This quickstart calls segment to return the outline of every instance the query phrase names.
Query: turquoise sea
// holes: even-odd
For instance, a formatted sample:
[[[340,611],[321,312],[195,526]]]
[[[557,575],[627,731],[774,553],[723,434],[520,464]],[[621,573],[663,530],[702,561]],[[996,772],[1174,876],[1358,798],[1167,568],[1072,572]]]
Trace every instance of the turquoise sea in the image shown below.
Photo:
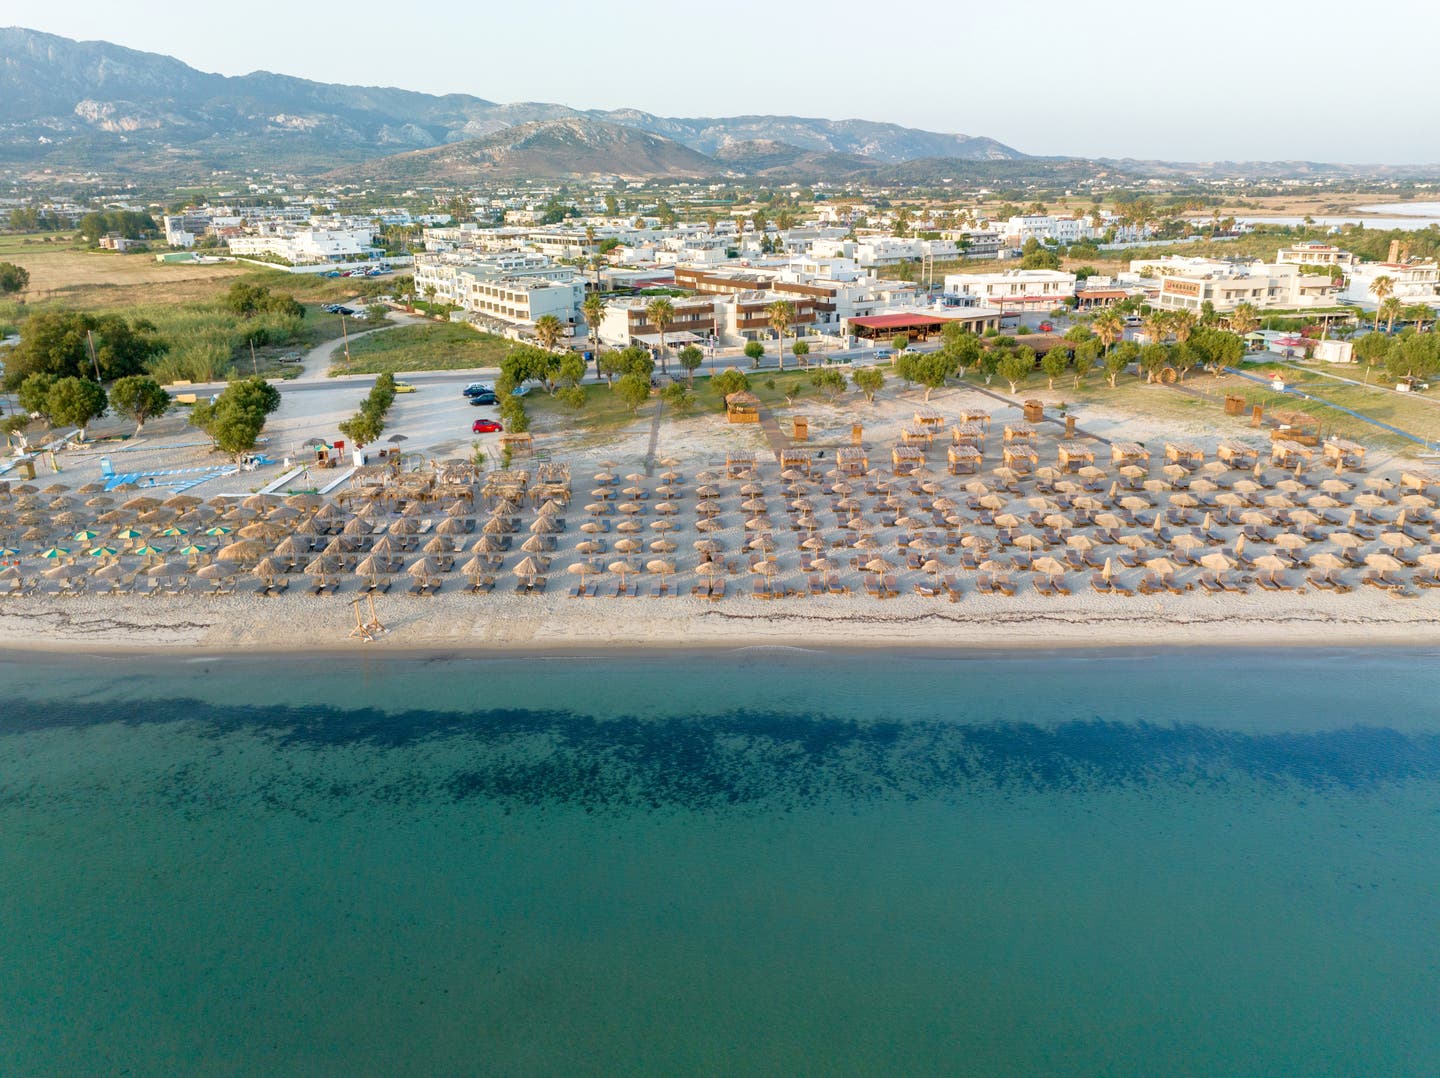
[[[926,653],[770,650],[513,658],[0,658],[0,1072],[6,1075],[379,1074],[1434,1074],[1440,1056],[1440,686],[1434,653],[1401,650]]]

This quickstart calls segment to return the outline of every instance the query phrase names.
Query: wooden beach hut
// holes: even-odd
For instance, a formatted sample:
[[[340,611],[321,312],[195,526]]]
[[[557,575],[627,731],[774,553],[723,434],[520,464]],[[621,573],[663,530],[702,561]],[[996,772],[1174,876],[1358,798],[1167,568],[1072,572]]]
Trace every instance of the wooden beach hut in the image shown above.
[[[736,478],[754,471],[756,460],[755,452],[749,450],[735,449],[727,451],[726,458],[726,469],[728,478]]]
[[[791,448],[781,450],[779,454],[780,467],[782,472],[792,469],[808,475],[812,474],[813,460],[811,451]]]
[[[982,424],[972,422],[957,424],[951,428],[952,443],[956,445],[965,445],[983,448],[986,431]]]
[[[947,447],[947,464],[949,474],[954,475],[978,473],[982,465],[982,456],[980,450],[972,445],[955,444]]]
[[[1095,465],[1095,454],[1093,446],[1089,443],[1077,441],[1064,441],[1057,446],[1057,459],[1059,468],[1063,472],[1076,472],[1082,467]]]
[[[836,459],[837,467],[842,475],[851,476],[861,475],[869,470],[869,461],[868,454],[863,446],[847,446],[836,449]]]
[[[1118,441],[1111,444],[1111,455],[1112,463],[1118,465],[1138,465],[1143,463],[1148,464],[1150,458],[1149,453],[1140,443],[1129,441]]]
[[[988,432],[991,424],[991,417],[988,411],[973,409],[960,409],[958,416],[958,424],[977,424],[984,430]]]
[[[1017,472],[1032,472],[1038,467],[1039,459],[1038,454],[1034,447],[1028,443],[1006,444],[1003,449],[1003,466]]]
[[[1003,431],[1003,435],[1005,443],[1020,442],[1033,442],[1037,436],[1036,430],[1030,423],[1024,422],[1006,424]]]
[[[1245,443],[1228,438],[1220,443],[1217,450],[1217,456],[1220,461],[1235,469],[1247,469],[1253,466],[1258,458],[1258,451],[1253,447]]]
[[[533,436],[528,432],[507,432],[500,435],[499,444],[502,454],[508,449],[512,458],[528,457],[533,455],[534,449]]]
[[[1271,449],[1271,463],[1286,468],[1290,468],[1311,463],[1315,455],[1314,446],[1287,439],[1273,441]]]
[[[1363,467],[1365,462],[1366,448],[1358,443],[1345,439],[1333,436],[1324,442],[1323,451],[1325,462],[1333,467],[1337,473],[1348,467]]]
[[[1167,463],[1189,468],[1196,468],[1204,464],[1205,456],[1203,449],[1190,442],[1166,442],[1164,449]]]
[[[901,445],[893,447],[891,455],[893,472],[898,476],[910,476],[926,464],[924,451],[914,445]]]
[[[1271,432],[1272,441],[1289,441],[1307,447],[1317,447],[1320,443],[1321,421],[1309,413],[1297,411],[1276,411],[1271,413],[1271,418],[1277,425]]]
[[[944,416],[937,410],[928,406],[916,407],[912,418],[915,426],[930,428],[936,432],[943,430],[945,423]]]
[[[759,422],[759,398],[747,391],[741,390],[726,396],[727,422],[734,424],[755,424]]]
[[[921,445],[928,446],[932,444],[934,433],[934,428],[920,425],[907,425],[902,428],[901,435],[902,443],[906,445]]]

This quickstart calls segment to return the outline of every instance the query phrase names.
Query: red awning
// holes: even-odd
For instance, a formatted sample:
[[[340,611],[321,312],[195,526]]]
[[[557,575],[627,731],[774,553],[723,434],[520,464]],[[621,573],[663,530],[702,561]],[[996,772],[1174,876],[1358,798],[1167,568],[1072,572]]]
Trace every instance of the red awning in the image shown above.
[[[987,317],[987,315],[949,317],[938,315],[921,315],[904,313],[882,315],[853,317],[848,320],[851,325],[875,329],[895,329],[934,326],[953,321],[964,321]]]

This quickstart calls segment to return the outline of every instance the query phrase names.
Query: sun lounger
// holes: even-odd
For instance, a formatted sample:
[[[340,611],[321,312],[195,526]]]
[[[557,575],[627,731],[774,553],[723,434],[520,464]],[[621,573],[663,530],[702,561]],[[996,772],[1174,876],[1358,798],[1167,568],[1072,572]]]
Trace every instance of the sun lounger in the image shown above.
[[[879,580],[874,574],[866,574],[863,579],[863,585],[866,592],[870,597],[878,599],[883,598]]]
[[[1147,574],[1141,581],[1138,587],[1139,594],[1148,595],[1158,594],[1167,590],[1164,584],[1156,577],[1152,574]]]
[[[826,587],[828,592],[833,595],[848,595],[852,592],[849,586],[841,583],[837,574],[829,574],[826,578]]]
[[[807,581],[809,593],[812,597],[824,594],[826,589],[822,578],[817,574],[813,574],[809,576]]]
[[[946,574],[943,578],[943,583],[944,589],[951,602],[959,601],[962,594],[961,588],[957,579],[954,574]]]

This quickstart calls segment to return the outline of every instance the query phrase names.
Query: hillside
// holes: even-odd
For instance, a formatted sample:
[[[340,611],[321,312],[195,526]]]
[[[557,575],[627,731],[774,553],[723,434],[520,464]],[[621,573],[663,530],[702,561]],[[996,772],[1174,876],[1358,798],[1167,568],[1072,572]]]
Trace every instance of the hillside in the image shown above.
[[[784,143],[804,153],[857,155],[885,165],[925,156],[1004,161],[1024,156],[991,139],[921,131],[892,124],[779,116],[668,118],[637,110],[585,111],[558,104],[523,102],[505,104],[464,94],[438,96],[393,88],[329,84],[261,71],[234,77],[201,72],[173,58],[101,42],[86,42],[14,27],[0,29],[0,166],[20,170],[67,167],[192,177],[216,169],[270,169],[315,172],[410,151],[486,139],[523,124],[560,120],[611,125],[641,131],[707,156],[730,144],[757,140]],[[641,157],[628,170],[582,137],[575,144],[591,158],[573,169],[564,168],[563,140],[555,129],[556,149],[525,150],[549,170],[539,175],[589,174],[593,169],[625,175],[653,175],[657,163],[674,158],[684,176],[701,164],[644,141],[632,144]]]
[[[336,176],[387,181],[429,180],[463,182],[489,177],[517,178],[608,177],[642,180],[659,177],[705,177],[722,171],[715,161],[678,143],[643,131],[591,119],[568,118],[524,123],[482,138],[382,158],[336,171]]]

